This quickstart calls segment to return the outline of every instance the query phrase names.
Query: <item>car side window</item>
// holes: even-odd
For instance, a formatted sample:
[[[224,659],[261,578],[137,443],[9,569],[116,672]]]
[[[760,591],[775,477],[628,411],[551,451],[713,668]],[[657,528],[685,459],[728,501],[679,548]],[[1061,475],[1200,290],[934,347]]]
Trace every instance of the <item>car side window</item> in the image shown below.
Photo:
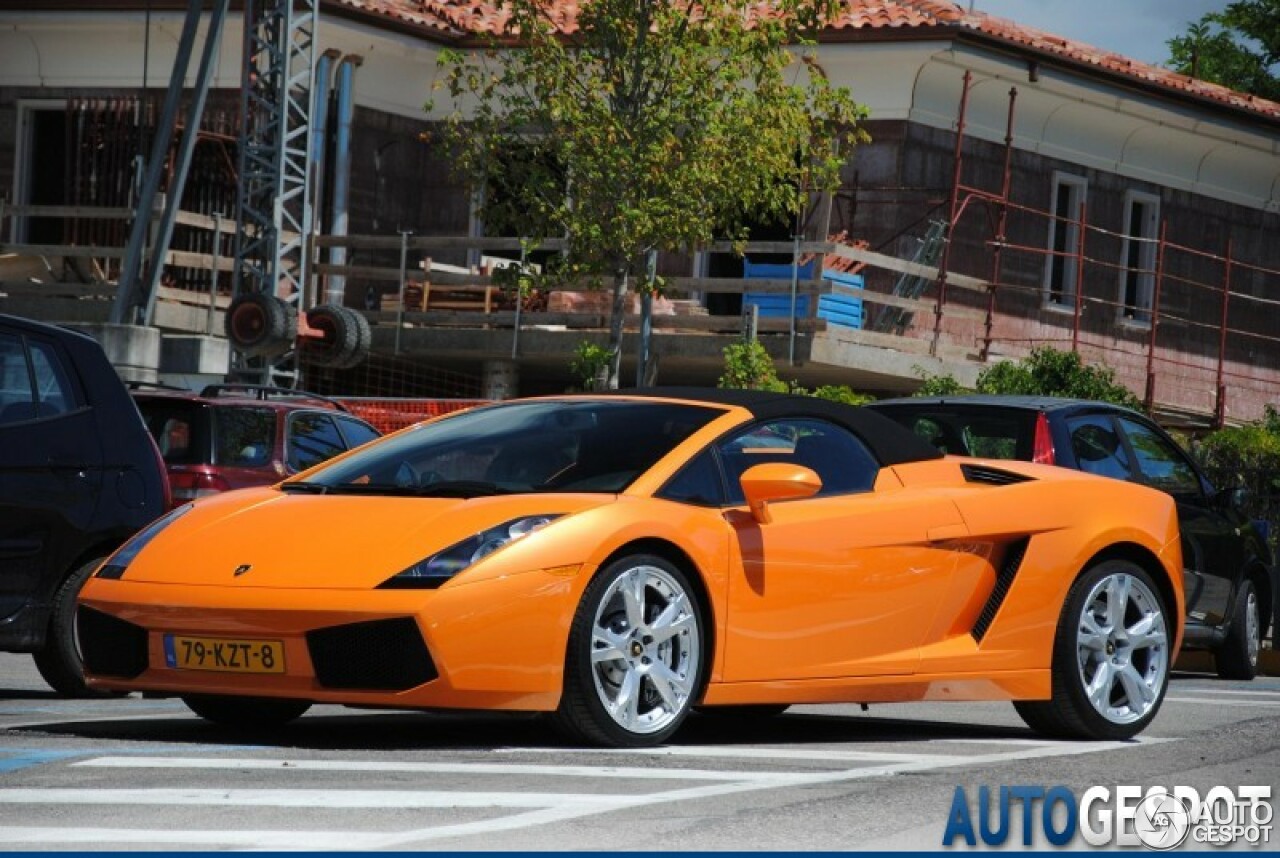
[[[725,503],[724,491],[719,467],[711,450],[705,450],[691,461],[656,494],[659,498],[702,506],[719,506]]]
[[[1089,473],[1124,480],[1135,479],[1135,470],[1110,416],[1104,415],[1091,415],[1069,419],[1067,423],[1069,429],[1072,448],[1080,470]]]
[[[362,445],[379,437],[378,432],[359,420],[338,415],[334,417],[338,422],[348,448],[353,448]]]
[[[742,474],[753,465],[774,462],[786,462],[805,466],[815,471],[823,482],[818,496],[836,495],[869,490],[874,484],[880,466],[860,440],[847,430],[823,420],[794,418],[770,421],[756,425],[720,445],[720,452],[728,483],[729,503],[739,504],[744,502],[740,481]]]
[[[298,471],[304,470],[331,458],[344,450],[344,444],[336,426],[328,414],[298,414],[291,417],[286,444],[286,457],[289,467]]]
[[[1199,494],[1202,489],[1198,475],[1186,457],[1170,442],[1151,428],[1131,419],[1120,417],[1119,421],[1127,437],[1136,461],[1138,481],[1173,494]]]
[[[28,339],[32,369],[35,378],[37,415],[41,417],[64,413],[77,407],[75,391],[65,366],[53,344],[34,339]]]
[[[271,463],[276,435],[276,414],[272,409],[219,407],[213,409],[215,420],[216,456],[215,464],[233,467],[261,467]]]
[[[12,423],[32,418],[34,411],[34,400],[29,369],[21,337],[0,332],[0,424]]]

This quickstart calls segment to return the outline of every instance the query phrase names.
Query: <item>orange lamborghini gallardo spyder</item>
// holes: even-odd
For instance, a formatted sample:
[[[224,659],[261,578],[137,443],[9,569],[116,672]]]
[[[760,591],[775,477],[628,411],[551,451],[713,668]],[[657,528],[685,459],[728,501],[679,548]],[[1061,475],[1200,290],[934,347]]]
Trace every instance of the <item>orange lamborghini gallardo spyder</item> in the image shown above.
[[[1173,501],[1160,491],[1049,466],[947,457],[878,413],[812,398],[746,391],[656,389],[643,392],[518,400],[457,413],[401,431],[271,487],[227,493],[174,509],[110,557],[83,588],[77,622],[86,672],[94,688],[178,695],[200,716],[225,724],[282,724],[318,702],[360,706],[544,711],[579,740],[614,746],[650,745],[670,738],[693,707],[768,714],[798,703],[1011,699],[1026,722],[1045,735],[1115,739],[1135,735],[1157,715],[1180,642],[1183,604],[1180,548]]]

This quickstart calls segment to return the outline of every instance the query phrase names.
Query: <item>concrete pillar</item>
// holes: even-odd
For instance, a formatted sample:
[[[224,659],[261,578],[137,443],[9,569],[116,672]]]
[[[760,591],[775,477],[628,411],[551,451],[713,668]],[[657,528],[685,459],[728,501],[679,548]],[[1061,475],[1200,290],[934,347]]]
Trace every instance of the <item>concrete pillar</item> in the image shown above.
[[[124,324],[102,323],[82,323],[68,326],[91,336],[101,344],[109,360],[123,381],[157,382],[161,351],[161,335],[158,328]]]
[[[518,363],[508,360],[488,360],[482,364],[482,397],[487,399],[502,400],[518,397]]]

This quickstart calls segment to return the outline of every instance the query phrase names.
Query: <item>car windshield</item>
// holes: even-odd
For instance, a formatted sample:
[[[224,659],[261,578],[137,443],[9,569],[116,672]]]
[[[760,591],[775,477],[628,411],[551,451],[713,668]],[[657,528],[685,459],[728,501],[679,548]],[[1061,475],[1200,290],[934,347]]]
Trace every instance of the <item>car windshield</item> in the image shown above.
[[[530,492],[620,492],[685,439],[724,412],[717,409],[692,405],[621,400],[589,401],[549,400],[483,407],[457,414],[381,441],[310,476],[306,481],[286,483],[282,489],[297,492],[465,497]]]

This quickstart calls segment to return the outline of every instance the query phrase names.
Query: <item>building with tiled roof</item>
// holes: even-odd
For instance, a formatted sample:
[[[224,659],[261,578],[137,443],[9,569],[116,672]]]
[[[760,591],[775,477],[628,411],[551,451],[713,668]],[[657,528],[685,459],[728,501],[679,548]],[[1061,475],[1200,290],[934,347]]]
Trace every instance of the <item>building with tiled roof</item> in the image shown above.
[[[1046,343],[1079,350],[1116,367],[1122,380],[1166,411],[1249,419],[1280,395],[1280,287],[1280,105],[1042,31],[944,0],[852,0],[818,37],[817,63],[869,109],[871,142],[859,148],[847,168],[844,187],[808,221],[808,238],[845,234],[864,278],[868,293],[898,294],[894,325],[876,325],[872,307],[861,330],[818,324],[801,345],[799,365],[782,371],[808,383],[840,382],[883,393],[911,389],[919,367],[970,378],[988,361]],[[322,0],[318,48],[363,59],[355,74],[350,214],[351,234],[482,235],[469,192],[458,186],[430,132],[449,107],[433,89],[441,49],[479,50],[505,31],[502,4],[488,0]],[[0,196],[31,203],[35,196],[87,204],[101,198],[102,186],[66,180],[47,160],[77,121],[108,103],[125,111],[146,85],[163,88],[181,21],[182,0],[0,0]],[[419,327],[401,332],[408,354],[463,370],[512,354],[511,333],[488,325],[463,333]],[[953,203],[961,210],[950,230],[948,313],[904,312],[901,295],[919,287],[917,300],[932,301],[937,283],[909,283],[901,261],[915,257],[934,220],[948,220]],[[527,392],[563,387],[565,355],[582,335],[541,329],[522,336],[518,366]],[[669,338],[661,366],[666,381],[714,381],[719,369],[720,339]],[[240,27],[232,20],[224,43],[207,126],[234,123]],[[663,271],[671,277],[740,277],[742,262],[723,253],[663,258]],[[739,296],[693,289],[711,315],[737,316]],[[358,305],[392,283],[348,277],[348,302]],[[554,3],[555,20],[566,35],[575,32],[577,0]],[[437,254],[435,261],[464,266],[486,254]],[[1006,234],[994,233],[1007,175]],[[957,127],[964,101],[964,131],[956,186]],[[365,267],[386,269],[395,260],[365,253]],[[210,150],[207,181],[217,184],[219,156]],[[225,198],[210,192],[204,206],[226,206]],[[777,356],[789,349],[770,341]]]

